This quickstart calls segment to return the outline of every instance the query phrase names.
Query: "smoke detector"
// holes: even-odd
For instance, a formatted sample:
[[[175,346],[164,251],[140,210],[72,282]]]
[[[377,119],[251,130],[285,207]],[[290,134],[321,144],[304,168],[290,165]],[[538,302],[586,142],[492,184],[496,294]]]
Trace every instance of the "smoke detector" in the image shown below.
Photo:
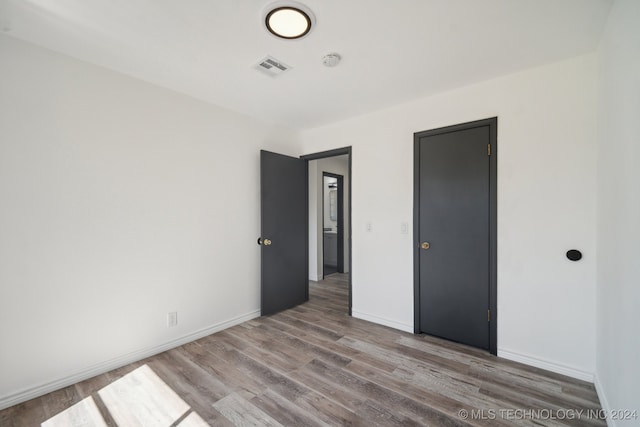
[[[341,60],[341,56],[339,54],[335,53],[331,53],[326,55],[325,55],[322,60],[324,65],[327,67],[334,67],[339,64]]]

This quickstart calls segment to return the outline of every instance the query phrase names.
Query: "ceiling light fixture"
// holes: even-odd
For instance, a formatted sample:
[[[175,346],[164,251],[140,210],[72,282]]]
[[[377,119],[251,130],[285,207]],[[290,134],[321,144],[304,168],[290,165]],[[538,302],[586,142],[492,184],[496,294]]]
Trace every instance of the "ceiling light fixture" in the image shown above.
[[[264,19],[265,26],[270,33],[280,38],[292,40],[302,38],[308,34],[315,23],[315,18],[311,10],[301,4],[293,2],[278,2],[268,6]]]

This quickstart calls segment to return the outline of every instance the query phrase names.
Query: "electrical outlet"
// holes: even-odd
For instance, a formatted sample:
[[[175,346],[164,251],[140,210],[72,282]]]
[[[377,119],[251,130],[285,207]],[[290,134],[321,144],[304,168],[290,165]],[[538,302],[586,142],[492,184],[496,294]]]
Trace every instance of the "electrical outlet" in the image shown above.
[[[173,327],[177,326],[178,320],[177,316],[177,312],[171,312],[167,314],[167,327]]]
[[[365,226],[367,232],[372,232],[372,224],[371,222],[367,222]]]

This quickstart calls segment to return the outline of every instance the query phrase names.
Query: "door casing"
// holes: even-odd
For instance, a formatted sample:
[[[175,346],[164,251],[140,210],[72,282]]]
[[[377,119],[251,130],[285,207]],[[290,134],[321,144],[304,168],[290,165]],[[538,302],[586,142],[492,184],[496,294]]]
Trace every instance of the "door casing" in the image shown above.
[[[490,312],[489,327],[489,350],[493,355],[497,354],[497,229],[497,117],[486,119],[414,133],[414,254],[414,333],[420,333],[420,237],[420,201],[419,197],[420,183],[420,138],[453,132],[483,126],[489,126],[489,140],[491,145],[489,159],[489,289],[489,308]]]

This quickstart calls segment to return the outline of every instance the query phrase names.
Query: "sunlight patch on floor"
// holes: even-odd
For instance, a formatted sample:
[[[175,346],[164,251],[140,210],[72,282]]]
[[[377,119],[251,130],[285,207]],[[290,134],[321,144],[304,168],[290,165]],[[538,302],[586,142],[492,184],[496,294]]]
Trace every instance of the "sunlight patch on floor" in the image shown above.
[[[152,425],[169,426],[176,421],[191,408],[145,364],[139,368],[102,389],[98,393],[116,423],[120,426]]]
[[[143,365],[100,390],[97,397],[102,402],[117,425],[123,427],[149,426],[166,427],[176,425],[182,427],[200,427],[209,425],[196,413],[191,411],[190,406],[185,402],[147,365]],[[94,399],[90,396],[41,424],[42,427],[85,427],[93,426],[100,427],[107,426]]]
[[[42,427],[56,427],[60,426],[87,427],[107,427],[107,426],[95,402],[91,396],[89,396],[71,407],[53,417],[41,424]]]
[[[196,412],[191,412],[188,416],[177,425],[177,427],[210,427]]]

